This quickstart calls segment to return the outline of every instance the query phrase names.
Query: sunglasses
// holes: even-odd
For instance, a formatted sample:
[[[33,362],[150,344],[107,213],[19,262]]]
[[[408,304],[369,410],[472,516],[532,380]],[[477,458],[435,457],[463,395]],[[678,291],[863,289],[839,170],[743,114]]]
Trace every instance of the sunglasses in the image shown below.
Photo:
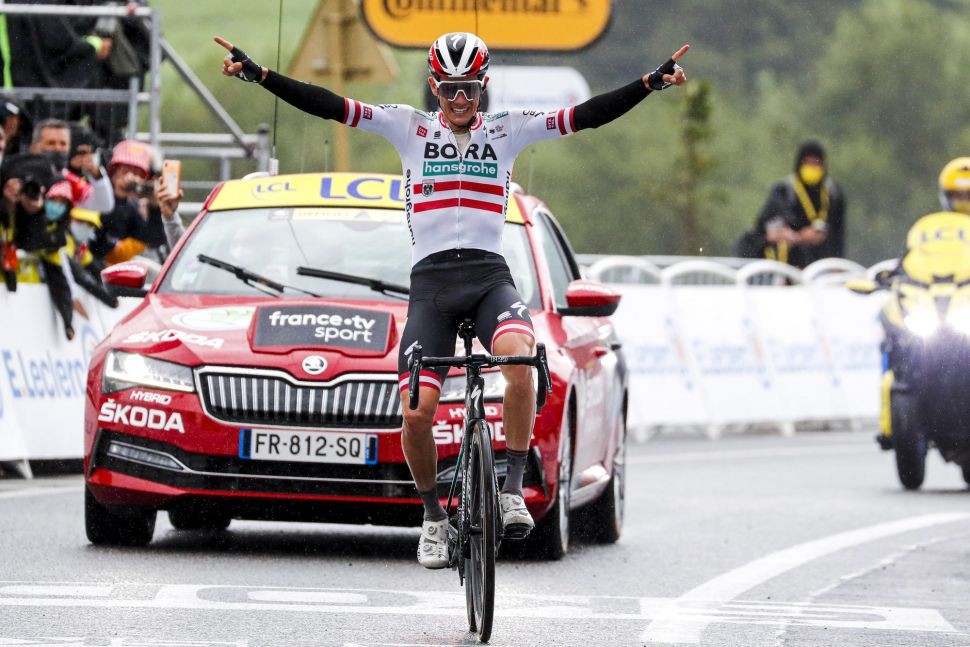
[[[473,101],[480,98],[484,89],[484,85],[483,81],[477,80],[455,81],[439,81],[435,80],[435,85],[439,96],[449,101],[453,101],[457,99],[458,94],[463,93],[467,101]]]

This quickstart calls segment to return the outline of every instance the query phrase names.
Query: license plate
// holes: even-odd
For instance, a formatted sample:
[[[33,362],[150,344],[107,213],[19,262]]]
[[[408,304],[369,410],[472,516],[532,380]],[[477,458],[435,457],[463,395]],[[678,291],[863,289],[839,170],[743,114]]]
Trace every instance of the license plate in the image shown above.
[[[258,429],[240,429],[239,454],[242,459],[323,463],[331,463],[371,465],[377,463],[377,445],[378,438],[376,434],[349,433],[324,431],[297,431]]]

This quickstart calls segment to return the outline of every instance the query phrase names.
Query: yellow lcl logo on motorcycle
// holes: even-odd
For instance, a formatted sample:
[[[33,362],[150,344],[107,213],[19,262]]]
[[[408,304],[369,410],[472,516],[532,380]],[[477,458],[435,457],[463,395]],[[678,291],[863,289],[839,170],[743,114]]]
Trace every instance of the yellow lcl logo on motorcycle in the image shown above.
[[[364,20],[377,37],[391,45],[425,49],[442,34],[450,32],[473,31],[486,42],[490,49],[569,51],[585,47],[593,43],[607,28],[611,9],[609,0],[363,0],[361,4]]]
[[[904,268],[913,279],[926,283],[932,283],[936,277],[945,277],[952,276],[954,281],[961,282],[970,279],[970,216],[951,212],[939,212],[925,216],[917,221],[910,230],[907,236],[907,245],[908,251],[903,262]]]

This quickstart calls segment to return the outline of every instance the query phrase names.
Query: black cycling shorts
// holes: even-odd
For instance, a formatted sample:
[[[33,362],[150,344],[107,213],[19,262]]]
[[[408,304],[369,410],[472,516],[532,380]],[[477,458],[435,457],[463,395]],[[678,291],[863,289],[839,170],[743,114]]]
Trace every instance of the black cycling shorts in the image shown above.
[[[434,253],[418,262],[412,269],[408,315],[400,346],[399,357],[400,389],[408,389],[408,358],[413,345],[421,344],[423,356],[455,356],[458,325],[466,318],[474,319],[476,336],[490,353],[494,339],[507,332],[517,332],[534,337],[533,326],[529,311],[516,289],[505,259],[498,254],[478,249],[461,249]],[[434,388],[440,392],[449,367],[439,367],[422,371],[421,386]]]

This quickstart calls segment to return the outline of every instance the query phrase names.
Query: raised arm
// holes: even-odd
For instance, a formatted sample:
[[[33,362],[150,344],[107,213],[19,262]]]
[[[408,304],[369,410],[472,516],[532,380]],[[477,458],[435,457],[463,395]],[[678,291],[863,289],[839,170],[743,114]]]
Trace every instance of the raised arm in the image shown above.
[[[346,103],[344,98],[322,87],[295,80],[259,65],[241,50],[222,38],[215,36],[215,41],[229,52],[223,60],[223,75],[237,77],[245,81],[258,83],[287,103],[307,113],[326,119],[344,121]]]
[[[689,50],[689,45],[684,44],[669,60],[652,72],[629,84],[612,91],[591,98],[575,107],[573,115],[577,131],[588,128],[595,128],[614,120],[629,111],[653,91],[663,90],[671,85],[682,85],[687,80],[683,70],[676,62]]]

